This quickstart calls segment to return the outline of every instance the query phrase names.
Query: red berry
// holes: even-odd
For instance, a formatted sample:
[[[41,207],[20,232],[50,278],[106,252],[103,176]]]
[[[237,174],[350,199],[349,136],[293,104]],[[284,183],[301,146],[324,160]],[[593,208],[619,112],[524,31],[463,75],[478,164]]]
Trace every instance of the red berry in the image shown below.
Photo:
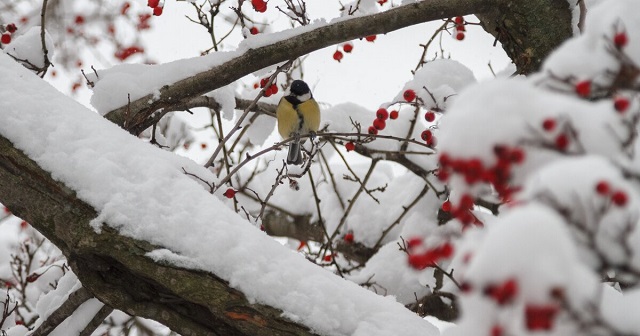
[[[499,325],[493,325],[490,332],[490,336],[502,336],[503,334],[503,328]]]
[[[403,98],[408,102],[410,102],[416,99],[416,94],[414,90],[408,89],[403,94]]]
[[[386,122],[384,120],[376,118],[373,122],[373,127],[377,129],[378,130],[384,130],[386,126]]]
[[[460,25],[464,23],[464,18],[462,16],[458,16],[454,18],[454,22],[456,25]]]
[[[370,126],[368,129],[368,134],[375,135],[377,135],[378,131],[374,126]]]
[[[512,162],[518,164],[522,163],[523,162],[525,157],[525,153],[523,149],[519,148],[515,148],[511,151],[510,156],[511,163]]]
[[[351,53],[353,49],[353,45],[350,43],[345,43],[343,46],[343,48],[344,52],[349,53]]]
[[[438,250],[441,257],[445,258],[449,258],[453,255],[454,249],[452,244],[448,242],[447,242],[440,246]]]
[[[451,202],[448,200],[444,202],[443,203],[441,207],[442,211],[447,212],[451,212],[452,208]]]
[[[128,2],[125,2],[121,8],[121,12],[120,10],[121,15],[126,15],[126,14],[131,6],[132,5]]]
[[[13,23],[6,25],[6,30],[10,33],[15,33],[13,32],[17,31],[17,29],[16,25]]]
[[[266,11],[267,7],[267,3],[263,0],[251,0],[252,5],[255,11],[263,13]]]
[[[628,196],[625,192],[621,191],[617,191],[612,194],[611,199],[611,201],[617,206],[621,206],[619,207],[625,206],[628,201]]]
[[[269,88],[268,90],[269,90],[272,95],[278,93],[278,86],[276,84],[272,84]]]
[[[418,237],[414,237],[409,239],[406,242],[406,246],[408,249],[412,249],[423,244],[423,239]]]
[[[555,305],[527,305],[525,308],[525,316],[526,328],[529,330],[551,330],[553,327],[553,323],[556,315],[558,311],[558,307]]]
[[[383,120],[383,121],[388,119],[389,115],[388,111],[384,108],[381,108],[377,110],[376,115],[377,119],[379,119]]]
[[[398,111],[394,110],[390,112],[389,118],[393,120],[397,119],[399,114]]]
[[[345,149],[346,147],[347,152],[355,150],[355,143],[353,142],[349,142],[345,144]]]
[[[464,194],[461,198],[459,204],[460,202],[460,208],[465,210],[472,209],[474,204],[474,199],[471,195],[467,194]]]
[[[382,6],[382,5],[388,1],[389,0],[378,0],[377,3]]]
[[[567,135],[565,134],[561,134],[557,136],[555,140],[555,145],[557,149],[562,150],[566,150],[569,144],[569,139]]]
[[[499,305],[503,305],[509,302],[514,299],[517,294],[518,290],[518,285],[515,279],[509,279],[502,284],[497,286],[495,285],[491,285],[484,289],[485,294],[493,298]]]
[[[443,169],[439,169],[437,175],[438,179],[443,182],[445,182],[448,180],[449,176],[449,172]]]
[[[628,108],[630,104],[630,101],[625,97],[619,96],[614,99],[614,108],[619,112],[625,112]]]
[[[473,289],[471,284],[468,282],[462,282],[460,285],[460,291],[464,293],[469,293]]]
[[[12,38],[10,33],[4,33],[0,38],[0,42],[3,44],[8,44],[10,43]]]
[[[435,113],[431,111],[427,111],[429,112],[426,112],[424,117],[427,122],[433,122],[435,119]]]
[[[613,40],[616,47],[616,48],[620,49],[628,44],[628,37],[626,33],[627,32],[620,32],[615,35]]]
[[[339,62],[340,62],[343,57],[343,53],[341,51],[337,50],[336,50],[333,55],[333,59]]]
[[[591,92],[591,81],[587,80],[583,80],[575,84],[575,91],[578,95],[582,97],[586,97],[590,96]]]
[[[228,188],[224,193],[223,195],[228,198],[230,199],[234,197],[236,193],[236,191],[232,188]]]
[[[331,262],[333,258],[332,255],[327,255],[323,257],[323,260],[327,262]]]
[[[546,131],[550,131],[549,132],[554,130],[556,126],[556,120],[553,118],[548,118],[544,120],[542,124],[542,128]]]
[[[260,88],[264,88],[268,83],[269,79],[268,77],[266,78],[262,78],[260,81]]]
[[[455,37],[458,41],[462,41],[465,37],[465,36],[464,32],[460,31],[455,35]]]
[[[465,26],[463,25],[456,25],[455,29],[457,30],[455,31],[461,32],[465,32],[466,30]]]
[[[154,8],[159,6],[159,0],[148,0],[148,7]]]
[[[599,181],[596,185],[595,189],[597,193],[601,195],[605,195],[609,194],[610,190],[610,186],[608,182],[606,181]]]
[[[376,39],[376,35],[371,35],[366,37],[365,36],[366,41],[370,42],[374,42]]]
[[[421,134],[421,136],[422,140],[427,142],[431,140],[433,136],[432,132],[429,130],[424,130]]]
[[[75,18],[74,22],[79,25],[83,24],[85,21],[84,17],[80,15],[77,15]]]
[[[260,32],[259,31],[257,27],[251,27],[250,30],[249,30],[252,35],[256,35]]]
[[[159,6],[154,8],[153,9],[153,15],[156,16],[161,16],[163,12],[163,7]]]
[[[344,241],[347,243],[352,243],[354,240],[354,236],[352,232],[348,232],[344,237]]]

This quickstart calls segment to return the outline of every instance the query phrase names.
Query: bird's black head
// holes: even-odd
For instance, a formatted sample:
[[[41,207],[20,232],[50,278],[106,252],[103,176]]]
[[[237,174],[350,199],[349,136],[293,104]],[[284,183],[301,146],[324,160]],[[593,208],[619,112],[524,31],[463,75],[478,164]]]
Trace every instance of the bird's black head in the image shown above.
[[[290,91],[293,95],[297,96],[301,96],[310,93],[310,89],[309,87],[304,81],[300,80],[294,80],[291,85]]]

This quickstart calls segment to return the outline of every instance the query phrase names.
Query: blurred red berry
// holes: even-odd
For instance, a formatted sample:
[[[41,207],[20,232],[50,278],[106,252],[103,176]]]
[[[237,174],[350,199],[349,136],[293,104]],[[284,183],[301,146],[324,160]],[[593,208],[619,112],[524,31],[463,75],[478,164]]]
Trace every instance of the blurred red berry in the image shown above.
[[[82,24],[86,21],[85,20],[84,16],[80,15],[77,15],[74,20],[75,24],[81,25]]]
[[[575,84],[575,91],[578,95],[582,97],[586,97],[590,96],[591,92],[591,85],[592,85],[591,81],[587,80],[583,80]]]
[[[7,44],[11,43],[12,38],[10,33],[4,33],[0,38],[0,42],[3,44]]]
[[[628,37],[626,33],[627,32],[618,32],[620,33],[615,34],[614,39],[613,37],[614,44],[616,47],[616,48],[620,49],[626,46],[628,42]]]
[[[542,124],[542,128],[546,131],[550,131],[549,132],[554,130],[556,126],[556,120],[553,118],[548,118],[544,120]]]
[[[555,305],[527,305],[525,308],[525,318],[526,328],[531,331],[540,330],[551,330],[553,326],[554,319],[558,312],[558,307]]]
[[[7,32],[8,32],[12,34],[16,32],[17,30],[17,28],[15,24],[13,23],[9,24],[6,27]]]
[[[619,112],[624,112],[629,108],[630,102],[626,97],[619,96],[614,99],[614,108]]]
[[[561,134],[557,136],[555,140],[555,147],[560,150],[566,150],[569,144],[569,139],[567,135],[565,134]]]
[[[595,189],[597,193],[601,195],[605,195],[609,194],[610,190],[610,186],[608,182],[606,181],[599,181],[596,185]]]
[[[621,191],[615,191],[611,196],[611,200],[616,206],[620,206],[621,207],[626,205],[628,201],[628,196],[625,192]]]
[[[348,232],[344,237],[344,241],[347,243],[352,243],[354,240],[354,236],[352,232]]]
[[[443,203],[441,207],[442,211],[447,212],[451,212],[452,208],[451,202],[448,200],[444,202]]]

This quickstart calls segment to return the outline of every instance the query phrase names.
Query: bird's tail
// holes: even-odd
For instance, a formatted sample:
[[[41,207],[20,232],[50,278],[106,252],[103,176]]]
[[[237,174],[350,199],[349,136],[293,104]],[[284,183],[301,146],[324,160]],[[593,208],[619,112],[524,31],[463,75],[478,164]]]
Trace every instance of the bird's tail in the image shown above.
[[[300,149],[301,144],[299,139],[297,139],[290,143],[287,159],[287,164],[299,165],[302,164],[302,158],[301,147]]]

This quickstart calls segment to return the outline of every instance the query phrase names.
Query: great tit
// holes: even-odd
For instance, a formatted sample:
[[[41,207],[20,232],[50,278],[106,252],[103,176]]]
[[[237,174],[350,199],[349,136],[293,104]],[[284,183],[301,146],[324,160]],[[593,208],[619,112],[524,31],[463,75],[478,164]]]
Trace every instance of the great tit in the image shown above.
[[[276,115],[278,122],[278,128],[280,135],[284,138],[295,137],[294,141],[290,143],[287,159],[287,164],[291,164],[298,165],[302,163],[301,143],[300,136],[309,134],[313,135],[319,129],[320,123],[320,109],[312,94],[308,85],[303,80],[294,80],[291,85],[289,94],[281,98],[276,111]]]

